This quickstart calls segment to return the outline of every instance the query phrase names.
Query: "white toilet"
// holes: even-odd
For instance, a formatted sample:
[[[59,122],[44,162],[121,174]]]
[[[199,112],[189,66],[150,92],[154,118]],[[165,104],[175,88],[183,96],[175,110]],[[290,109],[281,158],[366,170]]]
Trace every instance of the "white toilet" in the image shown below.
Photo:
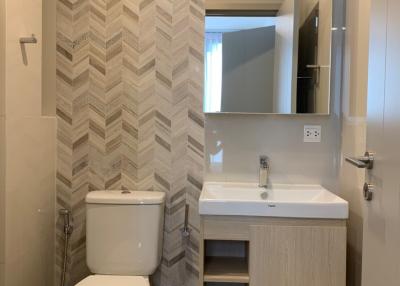
[[[93,274],[80,282],[75,286],[149,286],[149,275],[153,274],[161,260],[163,233],[164,207],[165,194],[160,192],[120,191],[92,191],[86,197],[86,204],[87,224],[86,228],[87,264]]]

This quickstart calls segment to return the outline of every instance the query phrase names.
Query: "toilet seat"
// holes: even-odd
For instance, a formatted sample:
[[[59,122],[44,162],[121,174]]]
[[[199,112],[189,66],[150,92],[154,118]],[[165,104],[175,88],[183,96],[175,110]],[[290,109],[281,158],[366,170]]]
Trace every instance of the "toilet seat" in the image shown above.
[[[106,275],[91,275],[80,282],[75,286],[150,286],[148,277],[144,276],[128,276]]]

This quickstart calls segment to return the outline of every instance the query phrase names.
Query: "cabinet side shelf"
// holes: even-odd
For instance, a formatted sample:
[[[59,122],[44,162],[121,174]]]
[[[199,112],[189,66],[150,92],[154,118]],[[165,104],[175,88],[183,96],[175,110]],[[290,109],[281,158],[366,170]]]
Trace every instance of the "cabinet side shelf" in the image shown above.
[[[250,278],[249,280],[248,262],[247,258],[233,257],[205,257],[204,274],[204,282],[216,282],[239,283],[249,283]]]

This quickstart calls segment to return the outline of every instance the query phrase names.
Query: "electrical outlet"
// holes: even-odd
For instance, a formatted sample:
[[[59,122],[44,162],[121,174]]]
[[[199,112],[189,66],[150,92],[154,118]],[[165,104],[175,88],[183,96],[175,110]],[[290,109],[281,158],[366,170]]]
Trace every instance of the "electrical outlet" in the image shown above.
[[[304,142],[311,143],[317,143],[321,142],[321,126],[319,125],[308,125],[304,126]]]

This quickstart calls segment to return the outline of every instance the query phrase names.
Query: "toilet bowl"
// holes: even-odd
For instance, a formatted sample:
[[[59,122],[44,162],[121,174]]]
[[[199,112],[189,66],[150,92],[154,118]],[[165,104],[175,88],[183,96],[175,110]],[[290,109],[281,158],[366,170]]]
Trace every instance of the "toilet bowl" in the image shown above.
[[[124,276],[104,275],[91,275],[80,282],[75,286],[148,286],[150,285],[148,277],[142,276]]]
[[[86,246],[87,266],[93,274],[79,282],[76,286],[149,286],[149,276],[155,272],[161,260],[163,234],[164,208],[165,194],[161,192],[151,192],[125,191],[92,191],[86,197]]]

